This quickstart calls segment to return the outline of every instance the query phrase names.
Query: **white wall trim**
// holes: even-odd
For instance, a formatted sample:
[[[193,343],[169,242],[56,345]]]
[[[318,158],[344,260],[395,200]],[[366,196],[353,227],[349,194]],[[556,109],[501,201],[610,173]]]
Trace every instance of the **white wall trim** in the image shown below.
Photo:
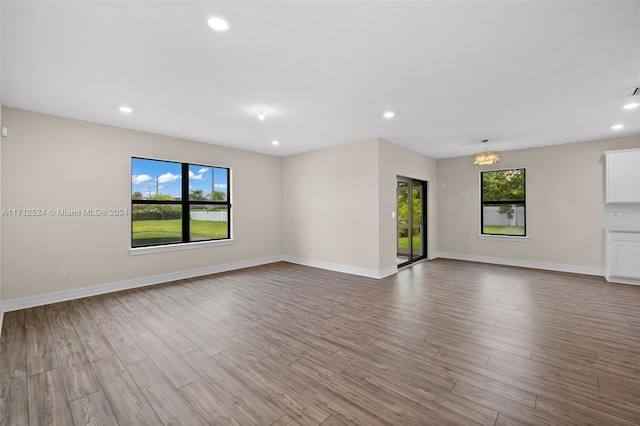
[[[605,277],[608,282],[613,283],[632,285],[640,286],[640,280],[638,279],[629,278],[616,276],[611,276],[607,275]]]
[[[528,268],[573,273],[598,276],[605,276],[605,268],[599,268],[541,262],[516,259],[490,257],[474,255],[443,252],[436,252],[431,255],[430,259],[442,258],[494,264],[509,266],[524,267]]]
[[[397,266],[376,270],[283,255],[229,263],[201,268],[126,280],[87,287],[7,300],[0,302],[0,331],[2,326],[4,313],[11,311],[103,294],[157,284],[251,267],[282,261],[323,269],[377,279],[385,278],[398,272]],[[600,276],[605,276],[605,268],[596,268],[513,259],[443,252],[431,252],[428,258],[430,260],[442,258],[546,270]],[[611,282],[621,282],[619,277],[611,278]]]
[[[224,240],[213,240],[183,243],[176,244],[158,245],[142,247],[130,248],[129,251],[131,256],[138,255],[152,254],[154,253],[167,252],[185,250],[230,245],[234,244],[234,239],[226,239]]]
[[[12,299],[0,302],[0,317],[6,312],[54,303],[103,294],[145,286],[201,276],[262,265],[276,262],[284,260],[282,256],[272,256],[263,258],[253,259],[218,265],[151,276],[120,281],[76,289],[62,291],[21,298]]]
[[[309,259],[295,257],[284,255],[283,260],[291,263],[339,272],[371,278],[380,279],[393,274],[397,273],[398,269],[397,266],[395,266],[381,270],[377,270],[355,267],[347,265],[320,261]]]
[[[480,239],[485,240],[508,241],[525,242],[529,240],[528,236],[503,235],[481,234],[477,236]]]
[[[280,255],[206,267],[126,280],[75,289],[49,293],[21,298],[12,299],[0,302],[0,331],[5,312],[28,308],[66,301],[124,290],[212,274],[262,265],[282,261],[361,276],[379,279],[398,273],[398,268],[394,266],[379,271],[313,260]]]
[[[384,278],[398,273],[398,267],[394,265],[394,266],[387,268],[384,269],[379,271],[379,275],[378,278]]]

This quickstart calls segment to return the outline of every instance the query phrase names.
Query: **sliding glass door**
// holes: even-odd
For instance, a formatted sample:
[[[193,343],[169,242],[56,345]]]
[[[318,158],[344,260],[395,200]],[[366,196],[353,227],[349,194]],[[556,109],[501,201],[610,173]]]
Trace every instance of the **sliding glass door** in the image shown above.
[[[427,257],[426,256],[426,191],[427,187],[426,182],[414,179],[397,176],[397,265],[402,266]]]

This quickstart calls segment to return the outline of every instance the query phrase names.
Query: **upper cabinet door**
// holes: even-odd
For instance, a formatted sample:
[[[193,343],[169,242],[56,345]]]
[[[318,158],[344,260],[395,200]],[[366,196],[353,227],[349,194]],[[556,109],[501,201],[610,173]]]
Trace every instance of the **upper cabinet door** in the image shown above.
[[[640,149],[629,149],[627,150],[611,151],[605,152],[606,160],[606,203],[640,203]]]

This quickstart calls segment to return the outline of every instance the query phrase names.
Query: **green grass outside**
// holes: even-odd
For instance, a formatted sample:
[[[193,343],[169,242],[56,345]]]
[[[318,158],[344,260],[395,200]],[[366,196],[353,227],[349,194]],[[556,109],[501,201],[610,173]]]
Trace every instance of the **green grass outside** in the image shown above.
[[[149,220],[133,221],[133,246],[145,245],[153,243],[172,242],[182,241],[182,223],[180,219],[175,219],[171,220]],[[227,222],[219,221],[211,221],[191,220],[191,241],[211,239],[227,238]]]
[[[511,235],[516,235],[521,236],[519,235],[525,236],[525,230],[523,226],[503,226],[485,225],[483,228],[483,233],[486,234]]]
[[[413,237],[412,241],[413,249],[420,249],[421,247],[421,240],[420,235],[417,235]],[[408,248],[408,237],[399,237],[398,240],[398,248]]]

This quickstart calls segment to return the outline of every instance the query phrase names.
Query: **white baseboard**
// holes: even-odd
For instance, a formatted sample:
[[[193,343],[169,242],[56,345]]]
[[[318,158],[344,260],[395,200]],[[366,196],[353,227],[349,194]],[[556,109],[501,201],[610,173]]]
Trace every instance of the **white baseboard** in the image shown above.
[[[384,269],[379,271],[378,276],[379,279],[384,278],[398,273],[398,267],[394,265],[394,266]]]
[[[397,273],[398,269],[394,266],[380,271],[293,257],[289,256],[274,256],[237,262],[169,273],[108,283],[87,287],[7,300],[0,302],[0,331],[3,321],[4,313],[16,310],[23,309],[103,294],[184,279],[267,264],[282,261],[367,277],[379,279]]]
[[[509,266],[523,267],[528,268],[589,275],[600,276],[605,276],[605,268],[586,267],[573,265],[560,264],[514,259],[504,258],[488,257],[475,255],[441,252],[431,253],[430,259],[442,258],[486,263]]]
[[[256,266],[282,261],[370,278],[380,279],[398,273],[397,265],[381,270],[376,270],[283,255],[248,260],[182,271],[120,281],[93,286],[38,295],[8,300],[0,302],[0,331],[2,326],[4,313],[11,311],[114,292],[124,290],[156,284]],[[434,252],[429,255],[429,259],[443,258],[468,261],[555,271],[601,276],[605,275],[605,268],[595,268],[512,259],[443,252]]]
[[[371,278],[380,279],[393,274],[397,273],[398,269],[397,266],[390,267],[382,270],[377,270],[355,267],[347,265],[333,263],[301,258],[289,256],[283,256],[283,260],[291,263],[323,269],[355,275]]]
[[[605,276],[605,277],[608,282],[621,284],[636,285],[636,286],[640,285],[640,279],[636,279],[623,277],[613,276],[607,276],[609,275]]]
[[[156,284],[162,283],[212,274],[283,261],[283,256],[268,257],[217,265],[201,268],[132,279],[70,290],[62,291],[27,297],[7,300],[0,302],[0,327],[5,312],[76,299]]]

